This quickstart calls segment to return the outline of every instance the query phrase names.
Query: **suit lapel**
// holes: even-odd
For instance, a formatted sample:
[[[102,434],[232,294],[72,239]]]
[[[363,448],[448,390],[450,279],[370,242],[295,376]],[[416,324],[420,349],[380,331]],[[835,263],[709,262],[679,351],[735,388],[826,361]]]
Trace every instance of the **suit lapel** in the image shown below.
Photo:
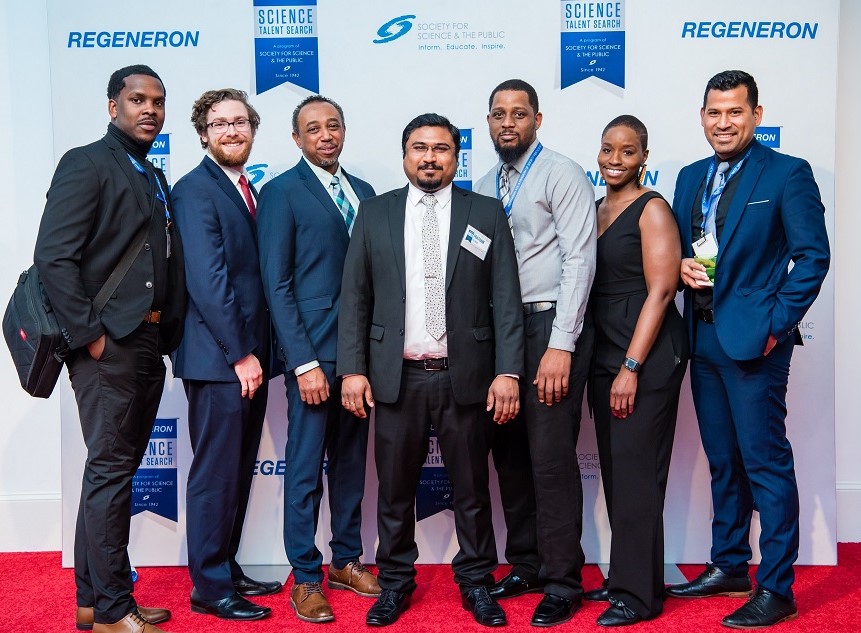
[[[721,235],[721,245],[728,243],[738,225],[756,184],[764,168],[765,154],[759,144],[755,142],[751,155],[748,159],[749,163],[743,167],[739,176],[740,180],[737,188],[733,195]]]
[[[679,223],[683,257],[693,257],[693,252],[691,241],[692,216],[694,209],[694,205],[699,205],[699,201],[694,199],[706,176],[707,164],[710,158],[693,163],[688,169],[689,175],[684,179],[679,181],[679,188],[673,201],[673,209]]]
[[[406,292],[405,271],[405,245],[404,241],[405,219],[408,186],[402,189],[394,191],[389,202],[388,216],[390,235],[394,255],[395,263],[398,269],[401,285],[402,292]]]
[[[464,192],[456,187],[452,187],[452,202],[449,239],[446,270],[446,278],[445,282],[446,290],[449,288],[458,257],[461,250],[460,244],[467,227],[471,203],[467,198]]]
[[[362,201],[370,196],[366,195],[361,187],[359,187],[357,183],[351,175],[346,172],[342,167],[342,172],[345,178],[348,180],[351,187],[360,201]]]
[[[202,162],[203,166],[234,204],[237,210],[248,224],[256,238],[256,228],[255,223],[249,211],[247,204],[231,180],[210,156],[205,156]]]
[[[126,176],[137,201],[142,215],[146,218],[150,218],[150,206],[147,201],[146,194],[146,188],[153,186],[148,177],[141,174],[134,168],[125,149],[117,143],[115,144],[108,136],[105,139],[107,145],[112,151],[113,158],[117,162],[120,169]]]
[[[349,235],[344,221],[344,217],[329,193],[323,186],[316,174],[312,171],[303,158],[301,158],[297,166],[297,172],[310,194],[314,196],[328,213],[337,219],[341,227],[343,227],[343,237],[349,240]]]

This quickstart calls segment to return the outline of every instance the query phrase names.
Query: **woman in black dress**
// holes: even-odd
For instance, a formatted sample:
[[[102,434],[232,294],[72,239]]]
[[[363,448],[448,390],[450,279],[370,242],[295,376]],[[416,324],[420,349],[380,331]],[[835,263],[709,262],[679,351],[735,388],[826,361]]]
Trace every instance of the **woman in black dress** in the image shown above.
[[[663,507],[678,407],[679,393],[689,354],[684,323],[674,303],[679,277],[680,237],[672,211],[661,195],[640,185],[648,153],[646,127],[636,118],[625,114],[610,122],[603,133],[597,162],[606,185],[606,197],[597,202],[598,245],[596,275],[592,291],[591,308],[596,332],[591,391],[603,484],[612,532],[610,566],[606,588],[587,593],[587,598],[607,598],[611,605],[596,621],[602,626],[621,626],[656,617],[662,612],[664,591]]]

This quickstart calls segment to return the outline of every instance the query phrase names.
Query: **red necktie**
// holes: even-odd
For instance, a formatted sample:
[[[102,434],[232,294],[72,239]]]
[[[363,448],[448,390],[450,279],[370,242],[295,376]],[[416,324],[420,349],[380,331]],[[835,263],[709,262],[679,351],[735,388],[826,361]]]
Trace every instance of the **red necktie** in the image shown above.
[[[250,213],[252,217],[256,220],[256,207],[249,183],[245,175],[244,174],[240,176],[239,183]]]

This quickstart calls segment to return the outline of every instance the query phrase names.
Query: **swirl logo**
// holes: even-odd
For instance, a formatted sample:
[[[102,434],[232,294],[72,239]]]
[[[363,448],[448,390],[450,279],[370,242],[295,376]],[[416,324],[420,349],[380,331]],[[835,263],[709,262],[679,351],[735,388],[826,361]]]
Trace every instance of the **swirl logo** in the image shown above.
[[[412,20],[416,19],[416,15],[408,14],[394,18],[384,24],[377,30],[378,39],[374,39],[372,43],[379,44],[388,43],[406,34],[413,26]]]

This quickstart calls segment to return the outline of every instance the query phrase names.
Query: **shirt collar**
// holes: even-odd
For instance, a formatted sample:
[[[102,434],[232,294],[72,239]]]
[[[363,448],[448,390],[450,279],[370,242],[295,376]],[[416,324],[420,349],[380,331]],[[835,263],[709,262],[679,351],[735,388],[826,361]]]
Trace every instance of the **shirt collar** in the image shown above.
[[[344,174],[339,163],[335,173],[333,174],[318,166],[311,163],[303,154],[302,158],[311,170],[317,177],[327,190],[331,185],[333,176],[337,176],[340,182],[344,180]]]
[[[442,208],[447,206],[450,202],[452,197],[452,184],[450,183],[445,187],[431,194],[436,197],[438,206]],[[422,197],[428,193],[416,187],[410,182],[408,190],[408,199],[413,206],[417,206],[421,204]]]
[[[212,161],[221,169],[234,185],[238,188],[240,176],[245,175],[250,184],[250,179],[245,171],[244,166],[238,170],[235,168],[223,166],[215,159],[208,150],[207,154]]]

